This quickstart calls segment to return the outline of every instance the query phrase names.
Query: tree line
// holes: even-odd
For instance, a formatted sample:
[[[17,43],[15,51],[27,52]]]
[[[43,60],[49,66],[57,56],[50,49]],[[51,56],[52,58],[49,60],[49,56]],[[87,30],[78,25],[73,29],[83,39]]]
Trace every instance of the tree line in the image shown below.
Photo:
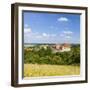
[[[39,50],[38,51],[34,50],[30,51],[24,50],[24,63],[40,64],[49,64],[64,65],[71,65],[78,64],[79,66],[80,62],[80,46],[78,45],[74,46],[72,46],[71,49],[71,51],[66,52],[62,52],[52,53],[52,51],[50,47],[49,47],[46,49],[42,48]]]

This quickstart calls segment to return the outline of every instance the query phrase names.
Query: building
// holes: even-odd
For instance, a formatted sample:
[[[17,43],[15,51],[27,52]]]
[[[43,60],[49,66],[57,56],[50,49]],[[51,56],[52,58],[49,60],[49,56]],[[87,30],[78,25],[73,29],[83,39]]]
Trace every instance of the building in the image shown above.
[[[51,48],[54,53],[59,52],[67,52],[71,50],[71,46],[69,44],[63,43],[65,44],[57,44],[52,46]]]

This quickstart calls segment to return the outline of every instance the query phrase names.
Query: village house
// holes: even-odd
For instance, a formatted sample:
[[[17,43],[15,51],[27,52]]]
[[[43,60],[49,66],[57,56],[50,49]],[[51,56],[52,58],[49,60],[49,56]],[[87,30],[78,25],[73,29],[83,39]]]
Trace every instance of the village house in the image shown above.
[[[70,45],[65,43],[66,44],[57,44],[52,46],[51,48],[54,53],[59,52],[67,52],[71,50],[71,46]]]

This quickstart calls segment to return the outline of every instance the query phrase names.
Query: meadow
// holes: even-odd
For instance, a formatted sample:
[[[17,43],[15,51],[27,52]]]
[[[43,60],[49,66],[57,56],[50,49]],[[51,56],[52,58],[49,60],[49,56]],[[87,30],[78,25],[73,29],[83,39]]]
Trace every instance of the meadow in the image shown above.
[[[78,65],[56,65],[42,64],[24,64],[24,77],[34,77],[47,76],[59,76],[72,75],[80,75],[80,66]]]

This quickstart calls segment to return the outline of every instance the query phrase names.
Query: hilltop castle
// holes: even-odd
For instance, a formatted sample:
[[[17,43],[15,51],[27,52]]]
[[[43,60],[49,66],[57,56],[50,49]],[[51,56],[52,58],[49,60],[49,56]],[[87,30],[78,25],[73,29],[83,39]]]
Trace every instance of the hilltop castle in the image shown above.
[[[52,46],[51,48],[54,53],[59,52],[67,52],[71,50],[71,46],[69,44],[63,43],[65,44],[57,44]]]

